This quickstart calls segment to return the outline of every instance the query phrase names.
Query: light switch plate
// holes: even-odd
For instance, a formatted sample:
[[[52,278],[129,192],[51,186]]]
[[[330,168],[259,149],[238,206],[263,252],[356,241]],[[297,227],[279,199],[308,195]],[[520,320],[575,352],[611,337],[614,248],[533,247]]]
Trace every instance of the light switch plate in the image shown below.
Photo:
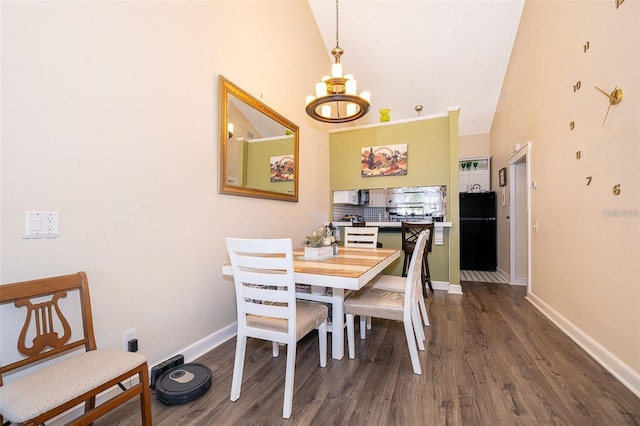
[[[59,213],[50,211],[24,211],[25,221],[25,227],[23,239],[57,238],[59,235]]]

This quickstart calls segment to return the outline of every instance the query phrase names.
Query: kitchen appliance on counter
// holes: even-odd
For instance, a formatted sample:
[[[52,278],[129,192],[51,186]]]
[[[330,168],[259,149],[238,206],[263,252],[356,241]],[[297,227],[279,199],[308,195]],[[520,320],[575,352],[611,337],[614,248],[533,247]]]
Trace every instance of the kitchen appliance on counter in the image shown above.
[[[363,216],[353,215],[345,215],[340,218],[340,221],[345,222],[363,222],[364,220]]]
[[[497,229],[496,214],[497,208],[495,192],[484,192],[480,193],[460,193],[460,269],[467,270],[495,271],[497,267]]]

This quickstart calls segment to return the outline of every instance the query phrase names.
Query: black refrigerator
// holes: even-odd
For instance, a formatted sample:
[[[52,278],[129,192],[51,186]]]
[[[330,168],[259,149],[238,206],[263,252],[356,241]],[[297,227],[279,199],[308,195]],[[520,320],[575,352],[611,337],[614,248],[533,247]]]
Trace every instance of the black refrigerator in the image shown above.
[[[460,193],[460,269],[465,270],[495,271],[497,266],[497,253],[496,192],[484,192],[482,193]]]

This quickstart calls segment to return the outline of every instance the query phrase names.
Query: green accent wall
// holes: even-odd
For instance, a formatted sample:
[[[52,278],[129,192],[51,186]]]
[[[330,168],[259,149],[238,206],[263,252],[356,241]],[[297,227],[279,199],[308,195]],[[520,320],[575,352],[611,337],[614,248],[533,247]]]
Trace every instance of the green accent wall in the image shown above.
[[[338,190],[416,186],[449,185],[449,117],[439,117],[438,118],[394,124],[388,124],[372,127],[330,133],[330,191]],[[407,144],[407,174],[402,176],[383,176],[361,177],[360,165],[362,148],[390,145]]]
[[[449,257],[450,261],[449,270],[449,284],[460,285],[460,238],[459,215],[459,172],[458,168],[459,150],[459,108],[454,111],[449,111],[449,135],[450,139],[449,150],[449,178],[450,186],[448,189],[448,194],[455,194],[455,196],[448,196],[447,201],[448,217],[448,221],[452,222],[452,227],[449,231]]]
[[[277,138],[261,141],[252,141],[246,144],[245,166],[246,186],[252,188],[275,192],[293,193],[294,189],[294,181],[274,182],[270,182],[270,161],[271,157],[287,155],[293,157],[294,153],[293,136],[286,136],[281,138]]]
[[[458,205],[459,109],[448,111],[447,116],[393,123],[336,131],[330,134],[330,208],[333,209],[331,193],[335,190],[342,190],[447,185],[447,221],[452,223],[452,228],[444,228],[444,245],[434,245],[429,257],[429,261],[432,280],[448,282],[459,286],[459,216]],[[362,149],[372,147],[399,144],[407,144],[407,174],[403,176],[384,176],[362,177],[360,165]],[[379,234],[379,241],[386,247],[400,248],[401,233],[397,232],[383,232]],[[402,257],[386,269],[384,273],[400,275],[402,267]],[[331,217],[331,210],[327,216]]]

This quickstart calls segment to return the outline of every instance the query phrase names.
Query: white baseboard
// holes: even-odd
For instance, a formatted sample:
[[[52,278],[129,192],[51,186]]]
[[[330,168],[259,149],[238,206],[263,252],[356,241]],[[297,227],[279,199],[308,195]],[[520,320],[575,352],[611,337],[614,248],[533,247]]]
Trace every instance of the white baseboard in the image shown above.
[[[463,290],[461,285],[459,284],[450,284],[448,288],[448,293],[451,294],[463,294]]]
[[[458,284],[450,284],[449,282],[437,281],[432,281],[432,286],[434,290],[441,290],[446,291],[451,294],[462,294],[462,287]]]
[[[527,280],[526,278],[522,278],[516,279],[512,281],[510,275],[510,274],[499,268],[498,269],[497,267],[496,272],[500,277],[502,279],[510,285],[521,286],[526,286],[527,284]]]
[[[176,355],[181,354],[184,356],[185,363],[191,362],[215,348],[233,337],[237,335],[237,322],[235,322],[203,338],[175,353],[169,355],[155,362],[149,364],[149,368],[162,362]]]
[[[432,280],[432,286],[434,290],[441,290],[446,291],[450,294],[462,294],[462,287],[458,284],[451,284],[448,282],[440,281],[436,281]]]
[[[433,279],[431,283],[434,290],[445,290],[445,291],[449,289],[449,283],[447,282],[439,281],[435,281]]]
[[[532,304],[595,360],[611,373],[617,379],[637,396],[640,397],[640,373],[635,371],[596,341],[567,319],[556,311],[535,295],[530,293],[525,297]]]

